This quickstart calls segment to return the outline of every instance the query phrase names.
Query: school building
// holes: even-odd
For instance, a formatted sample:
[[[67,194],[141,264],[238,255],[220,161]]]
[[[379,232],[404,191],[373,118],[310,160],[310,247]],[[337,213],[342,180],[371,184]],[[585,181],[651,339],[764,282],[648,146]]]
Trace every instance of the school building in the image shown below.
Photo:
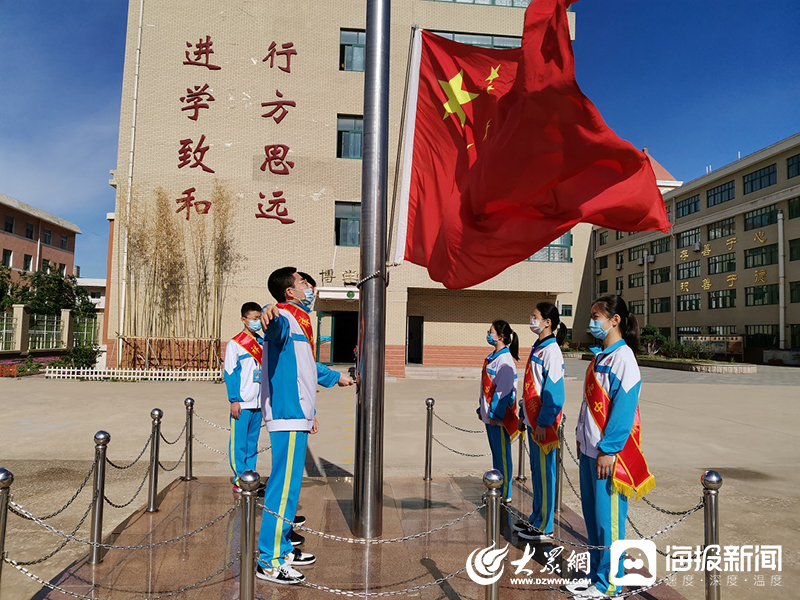
[[[596,294],[620,293],[643,323],[656,325],[670,339],[700,335],[743,336],[745,361],[796,361],[787,350],[800,350],[800,134],[794,135],[663,194],[673,227],[671,236],[655,232],[626,233],[596,227],[593,232],[594,264],[592,288]]]

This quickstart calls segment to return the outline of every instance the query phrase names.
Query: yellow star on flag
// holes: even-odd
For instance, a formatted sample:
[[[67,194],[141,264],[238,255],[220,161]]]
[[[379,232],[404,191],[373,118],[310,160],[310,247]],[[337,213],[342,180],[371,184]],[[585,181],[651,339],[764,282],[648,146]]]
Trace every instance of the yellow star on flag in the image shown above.
[[[466,115],[462,107],[463,103],[465,105],[480,94],[472,93],[462,89],[463,85],[463,69],[460,72],[448,81],[438,80],[449,100],[443,104],[446,111],[444,115],[445,120],[449,114],[456,114],[460,121],[461,126],[464,126],[466,119]]]
[[[496,88],[492,85],[493,80],[500,76],[498,72],[501,65],[496,66],[498,67],[490,67],[490,75],[485,80],[490,83],[487,88],[487,92]]]

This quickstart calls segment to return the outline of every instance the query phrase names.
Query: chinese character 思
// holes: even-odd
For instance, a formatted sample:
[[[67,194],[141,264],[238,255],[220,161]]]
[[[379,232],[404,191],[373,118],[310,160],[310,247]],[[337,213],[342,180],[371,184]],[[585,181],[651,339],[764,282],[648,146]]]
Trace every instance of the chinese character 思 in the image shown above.
[[[259,212],[254,215],[258,218],[276,219],[283,224],[290,224],[296,222],[288,216],[288,210],[285,205],[286,199],[282,197],[283,191],[272,192],[273,199],[268,200],[269,207],[264,209],[263,203],[259,202],[258,205]],[[259,193],[259,198],[266,199],[266,197],[263,193]]]
[[[186,139],[180,140],[181,147],[178,151],[179,157],[178,169],[188,165],[192,168],[201,167],[203,171],[212,173],[216,172],[204,164],[203,161],[206,153],[209,149],[209,146],[204,146],[205,136],[201,134],[201,137],[194,149],[192,149],[193,139]]]
[[[294,166],[294,162],[286,160],[290,148],[282,143],[264,146],[265,156],[265,160],[260,169],[265,172],[268,167],[271,173],[279,175],[287,175]]]
[[[267,118],[272,117],[275,123],[279,124],[288,113],[287,107],[296,107],[296,102],[288,100],[280,100],[283,98],[283,94],[278,90],[276,90],[276,96],[280,99],[275,101],[262,103],[261,106],[265,108],[272,107],[268,112],[262,115],[262,117]]]
[[[193,114],[189,114],[188,119],[197,121],[199,110],[209,108],[208,102],[213,102],[215,99],[208,90],[208,84],[201,86],[195,86],[193,88],[187,88],[186,94],[179,100],[186,105],[181,108],[182,111],[193,111]]]
[[[190,210],[193,206],[197,214],[208,214],[212,203],[209,201],[202,201],[196,200],[193,194],[197,189],[193,187],[187,189],[182,192],[184,195],[180,198],[176,199],[176,202],[179,206],[175,212],[178,213],[185,210],[186,212],[185,217],[187,221],[190,219]]]
[[[190,50],[185,51],[186,60],[182,64],[187,65],[203,66],[211,70],[218,70],[222,67],[210,63],[210,58],[214,51],[212,48],[213,43],[209,35],[204,40],[200,38],[197,44],[194,45],[195,50],[191,51],[194,56],[193,60],[190,56]],[[186,47],[190,49],[194,46],[190,42],[186,42]]]
[[[287,73],[291,73],[291,57],[297,54],[297,50],[294,49],[294,44],[291,42],[281,44],[281,50],[277,50],[277,45],[274,41],[270,44],[267,55],[266,55],[262,62],[269,62],[270,69],[274,67],[274,61],[276,56],[283,56],[285,59],[285,66],[279,66],[279,69]]]

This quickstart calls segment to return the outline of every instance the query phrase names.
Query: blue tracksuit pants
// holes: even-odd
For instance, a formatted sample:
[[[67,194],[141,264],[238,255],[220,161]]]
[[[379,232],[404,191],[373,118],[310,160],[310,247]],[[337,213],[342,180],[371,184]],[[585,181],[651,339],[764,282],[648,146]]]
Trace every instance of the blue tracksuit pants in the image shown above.
[[[531,478],[533,490],[533,503],[532,512],[529,521],[534,527],[547,534],[553,534],[553,525],[555,502],[556,477],[557,473],[555,449],[551,449],[549,453],[545,454],[540,447],[533,439],[531,427],[527,427],[528,445],[530,452]]]
[[[510,436],[503,425],[495,426],[489,424],[485,424],[490,447],[492,455],[493,467],[501,472],[503,476],[503,485],[501,489],[502,497],[510,500],[512,495],[512,490],[513,466],[512,462],[511,441]]]
[[[597,478],[596,460],[581,453],[580,460],[580,484],[582,508],[588,535],[588,544],[594,545],[610,546],[615,541],[625,538],[625,526],[628,506],[627,497],[611,490],[611,478],[601,480]],[[590,576],[599,590],[609,595],[620,591],[618,587],[610,582],[609,577],[612,566],[610,562],[610,549],[604,550],[590,550]],[[624,552],[616,566],[618,578],[623,576]]]
[[[262,414],[260,409],[242,409],[238,420],[230,416],[229,460],[237,486],[241,474],[247,470],[256,470],[256,466],[260,429],[262,421]]]
[[[263,511],[258,547],[259,554],[258,561],[265,568],[277,567],[285,562],[284,557],[294,549],[290,541],[291,523],[296,515],[305,462],[308,437],[308,431],[280,431],[270,433],[272,460],[272,467],[266,487],[264,505],[290,522],[280,520],[268,512]]]

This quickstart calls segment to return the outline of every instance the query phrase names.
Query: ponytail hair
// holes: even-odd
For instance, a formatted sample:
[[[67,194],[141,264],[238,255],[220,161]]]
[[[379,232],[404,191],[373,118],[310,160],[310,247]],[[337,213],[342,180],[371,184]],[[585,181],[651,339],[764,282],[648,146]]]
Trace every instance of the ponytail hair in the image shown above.
[[[508,322],[501,320],[496,320],[492,322],[492,326],[500,337],[501,336],[503,343],[508,347],[511,354],[515,360],[519,360],[518,347],[519,349],[519,342],[517,334],[512,330]]]
[[[554,305],[548,302],[541,302],[536,305],[536,309],[541,313],[543,320],[551,320],[551,331],[555,334],[557,343],[560,347],[563,343],[567,334],[567,328],[560,320],[558,308]]]
[[[634,354],[638,353],[640,342],[640,330],[638,322],[635,316],[630,312],[626,303],[622,297],[617,295],[608,295],[597,298],[592,305],[600,305],[603,311],[608,317],[612,317],[616,315],[620,315],[620,328],[622,336],[628,346],[633,350]]]

